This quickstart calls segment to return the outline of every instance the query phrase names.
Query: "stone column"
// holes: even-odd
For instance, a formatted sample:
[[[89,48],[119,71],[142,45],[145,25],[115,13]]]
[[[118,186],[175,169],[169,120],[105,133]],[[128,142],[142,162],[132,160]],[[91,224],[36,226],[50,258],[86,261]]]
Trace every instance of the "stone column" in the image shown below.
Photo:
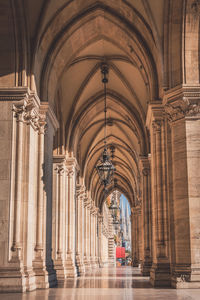
[[[199,232],[200,224],[200,154],[199,150],[200,148],[200,97],[199,86],[189,86],[183,85],[168,91],[164,97],[165,108],[171,128],[172,161],[171,165],[173,177],[172,193],[171,206],[173,210],[171,213],[171,226],[175,231],[170,233],[170,239],[173,239],[175,254],[172,258],[172,275],[171,282],[173,287],[180,288],[200,288],[200,230]]]
[[[143,228],[142,223],[141,206],[142,205],[138,205],[136,209],[137,209],[137,255],[139,263],[140,268],[141,267],[142,259],[144,255],[143,254],[143,249],[142,245],[143,245],[142,241],[142,237],[143,233],[142,234]]]
[[[99,267],[103,267],[102,258],[101,246],[102,242],[102,231],[103,221],[103,217],[101,213],[99,211],[98,216],[98,221],[97,219],[98,223],[98,253]]]
[[[44,176],[44,138],[46,122],[46,117],[45,114],[41,115],[39,119],[38,136],[38,160],[37,183],[37,201],[36,224],[36,241],[35,250],[35,257],[33,261],[33,269],[35,273],[36,279],[36,288],[49,288],[48,275],[46,268],[45,259],[45,252],[44,254],[45,246],[44,232],[45,228],[45,218],[44,220],[45,212],[44,186],[43,180]]]
[[[153,242],[154,240],[153,249],[153,262],[150,274],[150,280],[153,286],[170,286],[170,269],[168,253],[169,244],[168,243],[168,230],[167,217],[168,213],[165,192],[165,184],[164,177],[166,165],[165,149],[163,141],[165,140],[164,131],[163,129],[165,125],[163,105],[160,103],[156,104],[154,103],[149,105],[146,123],[150,131],[151,141],[151,163],[152,177],[151,175],[152,183],[152,214]]]
[[[88,199],[85,195],[84,200],[84,263],[85,267],[89,268],[88,267],[89,265],[88,250],[88,234],[89,236],[88,229],[88,208],[87,210],[88,203]]]
[[[22,102],[16,103],[13,109],[15,113],[16,121],[16,143],[17,141],[16,150],[16,157],[15,186],[14,209],[13,232],[13,240],[11,249],[12,251],[12,261],[18,263],[20,268],[23,267],[21,253],[22,255],[21,227],[22,229],[21,218],[22,195],[22,187],[23,165],[23,151],[24,135],[23,130],[24,132],[24,123],[25,109],[27,105],[26,101],[22,100]]]
[[[67,228],[68,232],[67,237],[68,241],[67,242],[67,252],[66,267],[67,277],[75,277],[77,276],[77,272],[75,264],[75,204],[76,198],[75,200],[76,169],[76,163],[74,159],[70,159],[70,158],[66,160],[67,173],[68,191],[67,197],[68,211],[68,224]]]
[[[95,234],[94,232],[95,236],[95,265],[98,266],[98,260],[99,262],[98,257],[98,233],[97,229],[98,225],[98,208],[96,208],[95,211],[94,217],[95,221],[94,226]]]
[[[149,193],[150,187],[150,179],[149,181],[150,175],[150,168],[149,164],[148,157],[141,157],[140,160],[141,170],[142,176],[142,222],[143,236],[142,234],[143,240],[143,244],[142,242],[143,247],[143,251],[144,255],[143,254],[142,268],[142,272],[143,276],[149,276],[152,263],[150,247],[150,230],[151,226],[150,221],[150,209],[149,205],[150,197],[150,191]]]
[[[85,273],[85,268],[83,262],[83,255],[82,251],[84,243],[83,236],[84,230],[83,232],[84,227],[83,202],[83,195],[84,191],[82,191],[82,187],[78,185],[77,184],[76,191],[77,189],[76,195],[76,199],[77,203],[76,207],[77,219],[76,217],[77,222],[76,227],[76,257],[77,271],[78,275],[81,275]]]
[[[87,206],[87,222],[86,220],[87,228],[87,250],[88,264],[87,269],[88,271],[91,267],[91,249],[90,245],[91,239],[91,199],[88,199]]]
[[[108,250],[109,262],[109,266],[116,266],[116,259],[115,246],[114,237],[113,222],[113,218],[110,213],[109,211],[109,229],[108,227],[109,231],[108,244]]]
[[[91,265],[92,267],[96,267],[95,260],[95,208],[94,204],[92,204],[90,212],[90,218],[91,222],[90,227],[90,238],[91,236],[90,243],[90,257]]]
[[[65,201],[65,183],[66,179],[65,174],[66,173],[65,166],[65,157],[61,156],[56,156],[58,157],[54,157],[54,165],[55,179],[53,183],[53,186],[55,190],[54,197],[54,203],[53,207],[54,211],[54,227],[53,231],[54,235],[53,240],[54,260],[54,264],[58,281],[64,281],[66,277],[66,273],[65,262],[66,255],[65,250],[66,252],[65,242],[66,244],[65,237],[65,230],[66,226],[65,217],[66,212]]]
[[[132,266],[134,267],[138,267],[139,263],[138,248],[139,247],[138,244],[138,213],[136,207],[132,208],[131,209],[131,214],[132,232]]]
[[[55,272],[52,256],[52,219],[53,211],[52,213],[53,193],[53,188],[52,190],[53,182],[53,140],[55,133],[59,126],[58,122],[55,115],[50,106],[48,102],[43,102],[40,106],[40,114],[46,114],[47,129],[45,134],[44,143],[44,166],[43,164],[44,171],[44,175],[41,179],[43,183],[44,195],[44,226],[43,230],[44,242],[45,247],[44,248],[46,269],[48,273],[48,281],[49,287],[53,287],[53,286],[57,285],[56,270]]]

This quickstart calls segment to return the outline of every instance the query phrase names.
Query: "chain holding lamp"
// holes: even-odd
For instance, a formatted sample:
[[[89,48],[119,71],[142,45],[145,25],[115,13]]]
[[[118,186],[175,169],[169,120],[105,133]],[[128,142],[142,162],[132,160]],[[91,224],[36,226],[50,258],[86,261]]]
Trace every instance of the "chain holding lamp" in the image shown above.
[[[107,93],[106,86],[108,82],[108,70],[109,72],[108,66],[106,63],[102,63],[101,67],[102,81],[102,82],[104,86],[104,149],[96,167],[96,169],[98,173],[101,185],[105,186],[104,187],[104,192],[106,192],[106,188],[112,181],[115,170],[116,170],[111,160],[110,159],[110,155],[108,151],[108,148],[106,139],[106,135],[107,117],[106,118],[107,108],[106,103]]]

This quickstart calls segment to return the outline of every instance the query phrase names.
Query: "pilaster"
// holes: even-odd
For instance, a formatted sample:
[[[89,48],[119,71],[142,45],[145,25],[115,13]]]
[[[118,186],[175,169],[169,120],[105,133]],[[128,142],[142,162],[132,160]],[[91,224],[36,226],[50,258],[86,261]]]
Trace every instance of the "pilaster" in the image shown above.
[[[9,186],[10,191],[6,200],[5,205],[1,206],[2,215],[5,215],[4,228],[0,228],[4,235],[4,239],[0,241],[1,245],[0,249],[3,253],[3,260],[0,259],[0,291],[22,292],[34,290],[36,288],[46,288],[50,286],[49,274],[46,269],[46,246],[45,242],[46,222],[46,198],[44,195],[43,187],[47,182],[44,176],[45,152],[45,128],[50,126],[51,118],[47,116],[50,109],[48,103],[44,109],[37,95],[27,88],[16,88],[12,89],[1,89],[0,91],[2,116],[1,114],[0,119],[6,121],[6,126],[9,125],[8,137],[9,145],[8,153],[10,153],[7,174],[4,179],[4,187],[1,189],[4,196],[5,187]],[[52,110],[50,115],[56,120]]]
[[[53,236],[52,243],[54,263],[57,278],[58,282],[65,280],[66,276],[66,269],[65,265],[66,259],[66,251],[67,245],[66,240],[67,216],[67,212],[68,206],[67,208],[66,193],[67,193],[66,188],[67,170],[66,172],[65,162],[66,164],[65,156],[60,155],[58,156],[54,156],[53,161],[53,226],[52,230]]]
[[[75,159],[73,158],[67,158],[66,162],[67,174],[67,182],[68,186],[67,191],[68,191],[67,198],[68,207],[67,212],[68,212],[67,241],[67,258],[65,263],[66,267],[67,277],[75,277],[77,276],[77,272],[75,264],[75,213],[76,215],[75,207],[76,197],[75,197],[76,175],[76,171],[77,163]]]
[[[143,277],[144,276],[149,276],[150,274],[150,270],[152,265],[151,250],[151,245],[150,241],[151,235],[151,229],[150,216],[151,212],[150,201],[150,166],[148,157],[140,157],[140,166],[142,181],[142,227],[143,235],[142,233],[143,241],[142,245],[143,247],[142,270]]]
[[[152,218],[153,232],[152,230],[153,238],[153,262],[150,274],[150,280],[153,286],[170,286],[170,270],[168,248],[169,248],[168,241],[168,222],[167,224],[168,216],[167,206],[166,189],[166,182],[165,178],[166,168],[166,156],[165,151],[166,151],[164,142],[165,138],[165,115],[163,106],[161,102],[157,101],[156,102],[149,104],[146,123],[148,128],[150,132],[151,140],[151,168],[152,172],[151,176],[152,194]]]
[[[77,200],[76,210],[77,214],[76,219],[77,220],[76,227],[76,257],[77,273],[78,275],[82,275],[85,273],[84,258],[84,212],[84,204],[83,202],[84,198],[85,190],[84,186],[77,185],[76,188],[76,202]]]
[[[173,196],[172,203],[173,211],[174,245],[174,249],[176,254],[173,258],[172,263],[172,274],[171,283],[173,287],[180,288],[200,288],[200,257],[199,253],[200,243],[198,229],[200,225],[200,215],[199,208],[200,190],[199,186],[200,178],[200,168],[199,164],[200,160],[199,147],[200,135],[199,131],[200,125],[200,98],[199,85],[196,86],[182,85],[166,92],[164,99],[164,105],[171,131],[172,159],[173,189]]]

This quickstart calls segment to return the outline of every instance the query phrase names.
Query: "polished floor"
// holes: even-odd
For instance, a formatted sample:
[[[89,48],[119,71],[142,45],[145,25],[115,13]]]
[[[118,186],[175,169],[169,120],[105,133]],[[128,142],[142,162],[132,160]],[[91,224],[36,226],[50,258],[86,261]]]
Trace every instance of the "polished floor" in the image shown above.
[[[64,286],[45,290],[37,290],[32,292],[21,294],[0,294],[0,299],[5,300],[54,300],[52,299],[61,300],[130,300],[128,299],[137,300],[156,300],[160,299],[165,300],[200,300],[200,289],[189,289],[183,290],[152,288],[149,282],[149,277],[142,277],[139,269],[128,267],[118,267],[116,268],[109,268],[97,269],[88,274],[83,277],[79,277],[76,279],[68,279]]]

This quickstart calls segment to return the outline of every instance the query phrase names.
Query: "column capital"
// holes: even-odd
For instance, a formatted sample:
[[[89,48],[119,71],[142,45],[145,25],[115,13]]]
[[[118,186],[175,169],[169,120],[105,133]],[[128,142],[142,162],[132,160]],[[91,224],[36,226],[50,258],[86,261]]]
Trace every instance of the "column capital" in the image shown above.
[[[80,169],[77,161],[76,158],[72,157],[66,157],[66,165],[67,169],[71,172],[73,169],[73,172],[78,171]]]
[[[57,173],[58,174],[61,176],[64,174],[65,170],[65,165],[63,164],[57,164],[55,170]]]
[[[40,115],[45,115],[45,117],[49,119],[53,127],[55,133],[59,127],[59,123],[55,114],[50,104],[48,103],[50,102],[41,102],[40,109],[39,108]]]
[[[150,173],[150,164],[149,157],[147,156],[140,156],[139,161],[139,163],[140,169],[143,175],[146,176]]]
[[[34,98],[30,98],[30,95],[29,97],[22,99],[23,100],[13,102],[13,108],[14,116],[17,120],[17,122],[22,122],[32,126],[34,130],[38,130],[39,126],[40,115],[39,114],[39,108],[38,104],[34,101]]]
[[[169,121],[174,122],[185,118],[190,119],[199,119],[200,117],[200,89],[199,85],[195,86],[183,85],[181,85],[167,91],[166,92],[163,100],[165,112]]]
[[[99,223],[103,223],[103,215],[100,213],[98,213],[98,221]]]
[[[146,120],[146,127],[147,125],[148,129],[151,129],[153,122],[158,121],[164,120],[165,115],[164,108],[164,107],[161,100],[158,100],[151,103],[149,103],[148,108]]]

